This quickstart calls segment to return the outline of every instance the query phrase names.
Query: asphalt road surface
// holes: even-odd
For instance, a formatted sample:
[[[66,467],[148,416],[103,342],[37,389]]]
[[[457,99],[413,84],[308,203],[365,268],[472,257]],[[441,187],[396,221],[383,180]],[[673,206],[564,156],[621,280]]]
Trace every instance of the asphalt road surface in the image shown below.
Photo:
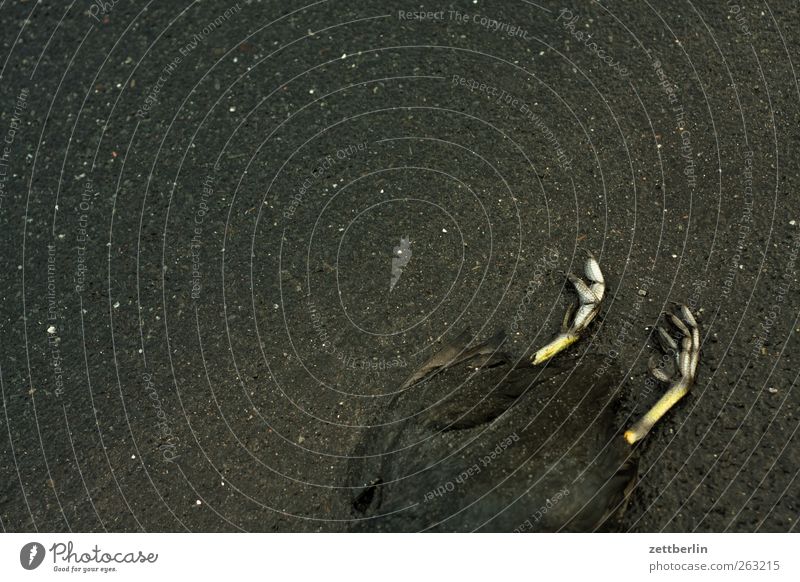
[[[688,304],[697,316],[703,340],[697,384],[641,444],[638,482],[616,530],[627,531],[794,531],[800,518],[798,256],[800,245],[800,80],[800,13],[789,0],[753,4],[669,2],[628,5],[474,0],[449,3],[324,1],[306,5],[255,1],[57,3],[2,2],[0,72],[0,529],[8,531],[342,531],[352,518],[350,502],[365,484],[350,480],[347,468],[369,425],[379,422],[403,380],[440,345],[467,327],[483,338],[505,328],[516,356],[530,355],[557,332],[566,307],[576,299],[563,274],[578,271],[588,249],[606,273],[607,295],[589,333],[559,358],[596,354],[623,371],[618,410],[621,430],[652,404],[664,388],[647,381],[648,360],[656,348],[650,332],[672,300]]]

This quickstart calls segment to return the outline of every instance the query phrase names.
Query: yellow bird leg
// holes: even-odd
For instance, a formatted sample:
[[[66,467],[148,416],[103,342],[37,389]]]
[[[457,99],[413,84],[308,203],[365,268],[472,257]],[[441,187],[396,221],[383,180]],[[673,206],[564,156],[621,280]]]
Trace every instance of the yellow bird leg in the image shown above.
[[[579,335],[572,333],[566,332],[561,334],[549,343],[540,349],[535,353],[532,361],[535,366],[548,360],[574,343],[579,339]]]
[[[632,445],[646,436],[652,427],[679,401],[689,392],[691,382],[685,379],[681,379],[672,386],[656,403],[645,415],[624,433],[624,437],[628,444]]]

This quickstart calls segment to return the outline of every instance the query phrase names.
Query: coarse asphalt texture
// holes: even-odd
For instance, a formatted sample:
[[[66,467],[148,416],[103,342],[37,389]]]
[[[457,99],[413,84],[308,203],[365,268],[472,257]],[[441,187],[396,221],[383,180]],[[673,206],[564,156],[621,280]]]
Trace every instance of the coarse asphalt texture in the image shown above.
[[[800,16],[796,1],[605,3],[475,0],[441,3],[320,0],[312,3],[234,0],[160,2],[136,0],[63,2],[1,2],[0,107],[0,527],[4,531],[345,531],[353,518],[351,503],[366,483],[350,481],[347,468],[371,424],[380,423],[403,380],[445,342],[467,328],[483,339],[505,328],[510,352],[525,358],[555,335],[567,306],[577,300],[563,273],[580,273],[588,249],[606,274],[606,298],[587,335],[559,357],[567,361],[590,353],[622,371],[620,430],[648,408],[664,389],[648,380],[648,360],[656,351],[652,330],[673,301],[687,304],[698,318],[703,340],[697,384],[639,446],[639,479],[616,531],[795,532],[800,512],[798,285],[800,222]]]

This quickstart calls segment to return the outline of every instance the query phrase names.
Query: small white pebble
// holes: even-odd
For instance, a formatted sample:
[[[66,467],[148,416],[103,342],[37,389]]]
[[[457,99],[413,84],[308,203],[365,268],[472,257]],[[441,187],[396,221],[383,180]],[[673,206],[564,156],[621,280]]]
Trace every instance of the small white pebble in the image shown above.
[[[197,501],[195,502],[197,506],[198,506],[202,504],[201,500],[197,499],[199,500],[195,500]]]
[[[443,228],[442,231],[443,233],[447,233],[448,232],[447,229]]]
[[[789,225],[794,226],[796,225],[796,220],[790,220],[789,223]]]

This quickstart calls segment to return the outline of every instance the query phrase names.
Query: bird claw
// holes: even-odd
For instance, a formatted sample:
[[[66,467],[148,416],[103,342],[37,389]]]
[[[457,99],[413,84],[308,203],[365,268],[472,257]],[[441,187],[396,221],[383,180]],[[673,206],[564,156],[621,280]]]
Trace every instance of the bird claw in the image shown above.
[[[695,382],[701,346],[699,328],[694,316],[686,305],[676,304],[680,317],[673,312],[667,313],[666,317],[681,334],[680,343],[673,338],[663,327],[659,326],[658,330],[662,351],[669,356],[674,353],[677,371],[670,375],[664,371],[663,367],[650,365],[651,374],[658,380],[671,383],[669,389],[647,413],[624,434],[626,441],[631,445],[643,438],[657,421],[681,399],[687,394]]]
[[[574,305],[570,307],[562,325],[562,332],[553,340],[535,353],[532,359],[533,364],[537,365],[548,360],[578,340],[599,312],[601,304],[605,294],[605,284],[603,275],[598,262],[592,254],[587,252],[588,256],[584,264],[584,272],[585,280],[572,274],[565,275],[575,288],[579,298],[579,308],[575,310]]]

